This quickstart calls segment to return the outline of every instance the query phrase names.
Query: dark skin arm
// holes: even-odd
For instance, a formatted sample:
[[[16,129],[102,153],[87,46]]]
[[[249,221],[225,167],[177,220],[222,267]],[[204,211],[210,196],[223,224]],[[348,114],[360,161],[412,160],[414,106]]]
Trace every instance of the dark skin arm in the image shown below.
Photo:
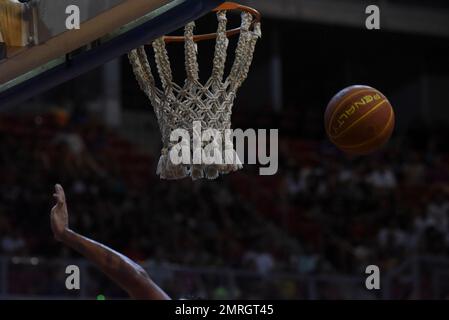
[[[113,281],[130,295],[133,299],[160,300],[169,300],[168,295],[159,288],[151,279],[143,268],[125,256],[101,244],[80,235],[69,228],[68,213],[64,191],[61,185],[56,185],[54,194],[53,195],[56,200],[56,204],[51,211],[51,225],[55,238],[69,247],[75,250],[92,262],[105,274]]]

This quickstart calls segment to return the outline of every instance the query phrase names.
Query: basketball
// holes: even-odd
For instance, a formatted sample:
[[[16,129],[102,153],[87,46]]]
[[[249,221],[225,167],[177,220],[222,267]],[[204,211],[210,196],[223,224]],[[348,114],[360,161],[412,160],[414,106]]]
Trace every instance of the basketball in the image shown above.
[[[379,150],[390,138],[394,129],[395,119],[393,108],[387,98],[380,92],[372,87],[357,85],[344,89],[333,97],[327,107],[325,114],[325,126],[326,132],[330,140],[341,150],[347,153],[357,155],[365,155]]]

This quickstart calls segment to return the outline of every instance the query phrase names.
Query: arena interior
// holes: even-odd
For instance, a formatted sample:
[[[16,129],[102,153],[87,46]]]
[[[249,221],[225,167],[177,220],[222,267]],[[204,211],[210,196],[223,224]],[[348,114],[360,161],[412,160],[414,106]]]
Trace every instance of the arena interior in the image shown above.
[[[259,176],[259,165],[245,165],[243,169],[215,180],[161,180],[156,174],[161,145],[161,137],[153,108],[135,80],[128,58],[124,56],[12,107],[0,107],[0,299],[126,299],[127,295],[85,259],[54,240],[49,221],[54,184],[59,183],[65,187],[72,228],[124,254],[144,266],[155,282],[172,297],[180,299],[447,299],[449,293],[449,3],[441,0],[405,0],[369,1],[381,7],[381,30],[367,30],[364,24],[366,13],[353,14],[363,1],[303,0],[241,1],[261,11],[263,35],[258,44],[249,76],[238,94],[232,117],[232,128],[279,129],[279,170],[274,176]],[[396,115],[396,127],[391,141],[380,151],[367,156],[353,157],[340,152],[326,137],[322,116],[327,104],[335,93],[352,84],[365,84],[381,90],[390,100]],[[183,45],[172,44],[168,48],[177,82],[184,80]],[[200,77],[206,80],[210,73],[213,43],[199,43]],[[64,285],[66,265],[80,265],[82,277],[82,289],[69,291]],[[382,271],[381,290],[367,290],[364,285],[366,265],[377,265]],[[203,18],[197,24],[202,31],[216,29],[216,19]]]

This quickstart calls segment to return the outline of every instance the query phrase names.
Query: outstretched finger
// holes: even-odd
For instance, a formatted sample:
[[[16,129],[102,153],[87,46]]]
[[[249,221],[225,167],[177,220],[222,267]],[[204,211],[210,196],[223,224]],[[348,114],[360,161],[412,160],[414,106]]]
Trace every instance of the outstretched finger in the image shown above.
[[[55,192],[54,197],[57,199],[58,203],[64,203],[65,201],[65,195],[63,187],[59,184],[56,184],[55,187]]]

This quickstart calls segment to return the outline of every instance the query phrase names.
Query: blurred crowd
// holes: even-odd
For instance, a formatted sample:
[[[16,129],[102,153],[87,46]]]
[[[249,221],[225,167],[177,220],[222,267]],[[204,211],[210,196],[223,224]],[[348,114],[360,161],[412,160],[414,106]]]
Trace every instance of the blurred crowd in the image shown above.
[[[66,188],[71,227],[80,233],[112,247],[138,261],[149,260],[156,265],[173,264],[188,266],[233,268],[248,271],[261,277],[277,274],[291,274],[301,276],[339,274],[361,274],[367,265],[376,264],[386,270],[396,267],[412,255],[446,255],[449,248],[449,160],[448,155],[431,137],[420,147],[397,139],[382,152],[371,157],[353,158],[343,155],[323,139],[304,140],[288,131],[288,125],[284,123],[285,132],[281,132],[280,151],[280,170],[276,176],[259,177],[256,166],[247,166],[241,171],[224,177],[217,181],[160,181],[155,174],[158,155],[145,153],[94,117],[77,110],[70,114],[60,109],[47,114],[37,116],[1,115],[0,123],[0,256],[36,256],[46,258],[72,258],[78,256],[54,240],[49,225],[49,211],[53,202],[51,195],[55,183],[61,183]],[[298,297],[298,290],[289,283],[282,287],[283,297]],[[225,298],[231,294],[218,284],[209,295]],[[175,294],[184,294],[168,283],[168,291]],[[246,288],[256,290],[254,283]],[[260,126],[266,127],[262,116]],[[247,297],[260,297],[248,293]]]
[[[448,220],[449,216],[449,174],[448,159],[445,155],[432,152],[420,153],[398,147],[392,146],[383,153],[370,159],[351,159],[327,150],[323,150],[326,146],[316,146],[321,152],[312,151],[309,160],[301,163],[291,163],[285,173],[283,195],[287,204],[289,219],[293,221],[293,232],[305,246],[299,253],[298,272],[318,272],[322,268],[349,273],[361,272],[368,265],[374,262],[385,270],[394,267],[415,254],[424,254],[444,255],[448,253],[449,237]]]

